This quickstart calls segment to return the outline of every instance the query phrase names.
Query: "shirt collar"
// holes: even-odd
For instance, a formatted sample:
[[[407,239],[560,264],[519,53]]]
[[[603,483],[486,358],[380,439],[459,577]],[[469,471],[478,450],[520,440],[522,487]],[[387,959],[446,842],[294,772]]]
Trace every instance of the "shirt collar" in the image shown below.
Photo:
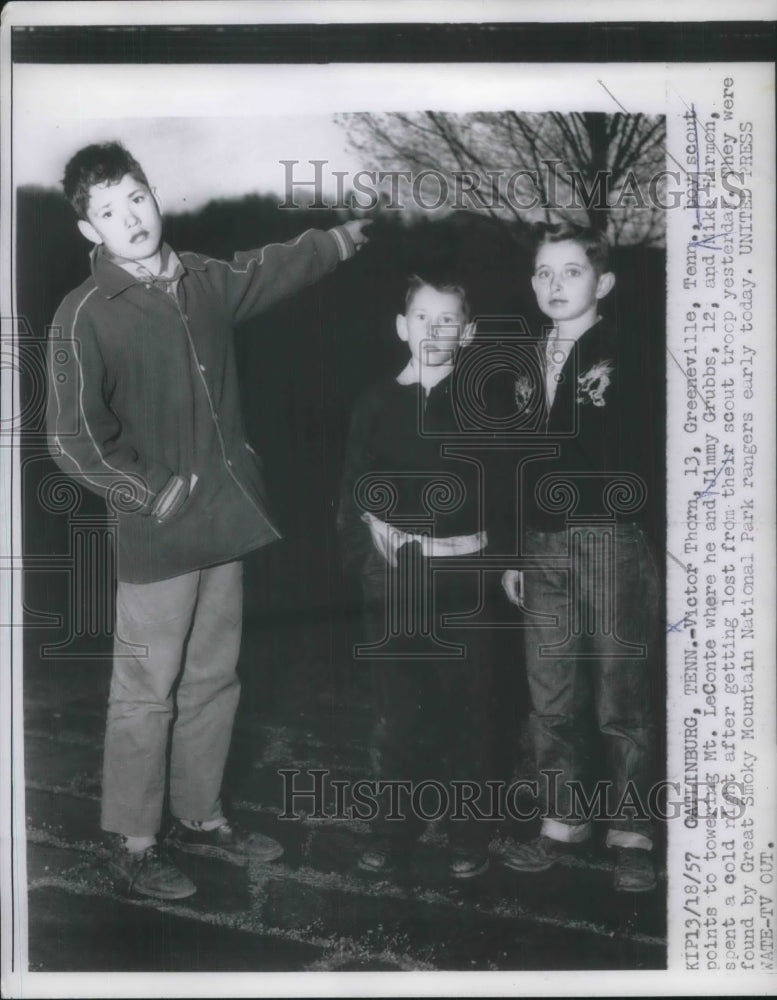
[[[107,298],[112,298],[143,279],[138,270],[143,267],[141,263],[111,256],[101,243],[93,248],[91,255],[92,274],[99,289]],[[161,258],[161,269],[160,276],[174,280],[185,273],[186,268],[174,250],[164,242],[160,248]]]
[[[178,256],[168,244],[163,244],[160,248],[160,266],[157,274],[153,274],[142,261],[129,260],[119,257],[112,257],[113,263],[117,264],[133,277],[142,281],[154,279],[160,279],[172,282],[180,277],[183,272],[183,267]]]
[[[561,343],[570,345],[567,354],[571,349],[571,345],[576,343],[584,336],[590,335],[592,331],[600,332],[603,328],[603,320],[601,315],[597,315],[596,319],[591,325],[574,335],[565,334],[563,338],[560,337],[557,325],[546,328],[545,333],[545,343],[558,341]]]

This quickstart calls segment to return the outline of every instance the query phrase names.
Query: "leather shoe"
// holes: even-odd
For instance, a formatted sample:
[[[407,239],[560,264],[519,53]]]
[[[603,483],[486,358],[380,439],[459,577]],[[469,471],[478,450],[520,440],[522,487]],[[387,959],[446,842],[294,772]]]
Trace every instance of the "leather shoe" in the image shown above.
[[[636,848],[616,848],[616,862],[614,874],[614,886],[617,892],[644,892],[652,890],[656,887],[657,880],[654,862],[650,851]]]
[[[539,873],[550,869],[559,861],[562,856],[571,854],[576,846],[541,835],[528,842],[503,845],[501,852],[501,860],[504,865],[516,871],[531,873]]]
[[[188,898],[196,892],[196,885],[168,859],[155,843],[141,851],[131,852],[119,845],[113,852],[108,862],[108,868],[118,886],[128,894],[135,894],[163,900],[174,900]]]
[[[477,876],[485,872],[489,866],[489,857],[485,852],[466,848],[457,847],[451,849],[448,870],[449,876],[456,879],[465,879]]]
[[[269,837],[259,833],[251,833],[234,824],[227,822],[212,830],[192,829],[177,820],[168,836],[168,846],[184,853],[219,860],[240,867],[247,867],[250,861],[265,863],[278,859],[284,852],[281,844]]]
[[[398,861],[398,852],[396,847],[386,840],[380,840],[364,850],[359,857],[357,863],[358,868],[371,874],[387,874],[395,869]]]

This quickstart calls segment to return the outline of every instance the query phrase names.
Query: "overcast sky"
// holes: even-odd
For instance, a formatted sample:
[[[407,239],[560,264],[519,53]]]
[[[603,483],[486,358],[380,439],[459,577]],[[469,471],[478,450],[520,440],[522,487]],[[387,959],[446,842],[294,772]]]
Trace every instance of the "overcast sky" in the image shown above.
[[[238,197],[248,193],[272,193],[284,196],[287,169],[294,170],[293,179],[308,180],[315,176],[309,159],[326,159],[333,169],[356,171],[362,165],[346,152],[346,133],[334,124],[331,115],[313,116],[281,116],[205,118],[197,117],[83,119],[74,123],[47,122],[44,135],[37,122],[35,136],[24,137],[14,146],[14,177],[16,184],[38,184],[50,187],[59,186],[66,161],[84,144],[120,139],[142,165],[152,185],[156,187],[166,211],[196,210],[215,197]],[[323,173],[327,192],[335,192],[328,166]],[[299,160],[297,167],[286,168],[281,160]]]
[[[67,159],[86,143],[120,138],[142,164],[168,211],[196,210],[212,198],[271,192],[283,195],[285,173],[280,160],[301,160],[299,177],[312,177],[311,159],[328,160],[332,169],[354,171],[366,166],[347,152],[346,135],[333,122],[334,112],[437,109],[443,111],[514,110],[619,110],[616,100],[628,110],[659,114],[665,110],[666,82],[664,67],[642,67],[638,75],[626,63],[603,66],[491,64],[165,65],[19,65],[13,67],[13,148],[14,184],[58,185]]]

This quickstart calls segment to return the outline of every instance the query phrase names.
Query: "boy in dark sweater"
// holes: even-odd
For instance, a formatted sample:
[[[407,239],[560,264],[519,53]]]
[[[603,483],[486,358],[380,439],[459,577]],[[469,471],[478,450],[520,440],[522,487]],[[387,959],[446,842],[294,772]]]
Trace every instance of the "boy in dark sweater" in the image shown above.
[[[611,819],[606,844],[617,851],[615,886],[619,891],[644,891],[654,888],[653,833],[647,810],[654,758],[653,692],[661,680],[657,661],[659,589],[650,530],[657,478],[656,389],[640,359],[639,345],[601,319],[598,305],[614,286],[605,235],[578,226],[539,227],[532,284],[540,309],[554,323],[544,343],[546,436],[558,449],[554,459],[530,462],[520,501],[523,553],[538,558],[538,568],[525,571],[507,570],[502,581],[509,600],[536,616],[526,634],[527,671],[533,709],[531,723],[538,770],[547,776],[556,773],[554,801],[548,801],[539,838],[504,849],[504,864],[523,872],[542,872],[591,835],[591,821],[582,815],[571,791],[574,782],[592,798],[585,767],[589,754],[585,733],[592,720],[598,729],[606,755],[606,765],[594,767],[596,779],[607,778],[606,801]]]
[[[60,468],[105,499],[118,517],[118,576],[114,658],[105,741],[101,825],[117,837],[109,868],[124,888],[149,897],[175,899],[191,895],[197,889],[158,845],[167,780],[174,823],[170,841],[180,851],[246,866],[250,857],[269,861],[283,853],[280,845],[266,836],[246,834],[223,816],[220,790],[240,688],[236,671],[242,624],[242,556],[280,537],[267,510],[260,462],[246,438],[241,415],[232,328],[323,276],[366,240],[357,221],[327,232],[310,230],[289,243],[238,253],[230,263],[190,252],[178,254],[163,241],[159,204],[139,163],[117,142],[83,148],[68,162],[63,184],[83,235],[93,243],[90,278],[66,297],[54,318],[49,353],[48,429],[51,453]]]
[[[391,819],[388,799],[374,822],[373,843],[360,857],[359,866],[370,873],[382,874],[408,854],[431,814],[444,813],[450,848],[449,874],[456,879],[479,875],[488,865],[486,828],[471,816],[455,818],[451,781],[466,780],[481,786],[487,771],[489,664],[487,631],[444,623],[441,616],[474,611],[479,605],[479,575],[461,564],[462,558],[475,561],[487,544],[479,502],[478,470],[473,463],[445,455],[444,442],[461,433],[457,422],[452,374],[457,351],[471,336],[465,291],[457,285],[433,283],[414,277],[407,292],[405,313],[396,317],[397,334],[408,346],[411,359],[399,375],[380,382],[361,395],[352,418],[338,522],[345,567],[361,578],[366,642],[359,652],[371,667],[376,720],[371,750],[377,780],[407,782],[407,798],[399,798],[398,817]],[[428,785],[429,797],[423,798],[420,782],[439,782],[443,792]],[[447,570],[445,562],[455,558],[458,565]]]

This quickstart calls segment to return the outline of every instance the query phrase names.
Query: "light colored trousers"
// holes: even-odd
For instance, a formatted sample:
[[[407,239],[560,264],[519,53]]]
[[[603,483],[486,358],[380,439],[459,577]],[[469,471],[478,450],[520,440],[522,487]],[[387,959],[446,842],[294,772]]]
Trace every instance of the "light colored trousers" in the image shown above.
[[[161,825],[166,789],[168,750],[170,809],[174,817],[201,822],[221,816],[220,790],[241,686],[236,673],[242,626],[242,562],[235,561],[151,584],[118,583],[114,655],[105,740],[101,826],[104,830],[130,836],[156,835]]]

